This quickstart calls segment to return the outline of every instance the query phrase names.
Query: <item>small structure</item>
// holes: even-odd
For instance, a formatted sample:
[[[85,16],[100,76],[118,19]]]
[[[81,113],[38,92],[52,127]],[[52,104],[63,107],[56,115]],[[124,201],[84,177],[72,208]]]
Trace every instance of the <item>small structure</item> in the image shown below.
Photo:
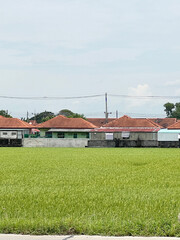
[[[22,139],[23,139],[25,135],[29,135],[30,134],[33,127],[32,125],[28,124],[28,123],[16,118],[10,118],[0,117],[0,146],[22,146]]]
[[[166,129],[163,129],[158,132],[158,136],[159,146],[162,147],[180,147],[180,120],[177,120],[177,121]]]
[[[158,133],[158,137],[159,147],[179,147],[180,131],[180,129],[161,129]]]
[[[68,118],[64,116],[60,115],[58,116],[53,118],[43,123],[37,125],[36,127],[39,129],[40,129],[40,135],[41,137],[52,138],[89,138],[89,134],[90,130],[96,128],[96,126],[81,118]]]
[[[157,137],[157,133],[161,128],[161,126],[148,119],[142,118],[132,118],[128,116],[124,116],[111,122],[107,124],[106,124],[100,128],[91,130],[91,140],[89,140],[88,145],[89,147],[93,147],[97,146],[102,147],[156,147],[158,146]]]
[[[58,116],[53,118],[43,123],[39,124],[36,126],[40,131],[40,138],[37,138],[36,141],[32,141],[35,139],[24,139],[24,146],[29,147],[83,147],[87,146],[87,143],[90,137],[90,134],[89,134],[92,129],[96,128],[96,126],[89,122],[81,118],[68,118],[64,116],[60,115]]]

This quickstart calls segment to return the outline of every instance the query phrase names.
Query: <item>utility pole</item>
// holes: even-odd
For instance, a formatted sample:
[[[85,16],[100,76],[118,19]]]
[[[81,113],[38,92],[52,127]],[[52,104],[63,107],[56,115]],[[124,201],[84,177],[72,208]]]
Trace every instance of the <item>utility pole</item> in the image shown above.
[[[106,121],[104,122],[108,123],[108,115],[107,102],[107,93],[105,93],[105,117]]]
[[[29,122],[29,114],[27,110],[27,122]]]
[[[108,113],[108,108],[107,101],[108,101],[107,97],[107,93],[105,93],[105,113],[104,111],[105,115],[105,122],[108,123],[108,115],[113,113],[109,112]]]
[[[116,110],[116,118],[118,118],[118,110]]]

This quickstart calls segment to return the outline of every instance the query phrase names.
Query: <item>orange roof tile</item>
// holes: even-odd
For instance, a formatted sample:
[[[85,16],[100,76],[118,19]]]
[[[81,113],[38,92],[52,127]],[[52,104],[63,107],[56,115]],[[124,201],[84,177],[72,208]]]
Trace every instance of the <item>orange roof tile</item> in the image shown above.
[[[177,122],[177,119],[175,118],[149,118],[150,120],[158,124],[164,128],[166,128]]]
[[[91,129],[96,128],[96,126],[89,122],[81,118],[68,118],[64,116],[60,115],[59,115],[43,123],[37,125],[36,127],[39,128],[52,128],[69,129]]]
[[[30,119],[29,124],[36,126],[37,124],[36,120],[31,120]]]
[[[105,123],[106,125],[106,119],[104,118],[87,118],[87,121],[93,124],[98,127],[100,127],[104,125]],[[116,119],[117,118],[108,118],[108,123]]]
[[[29,124],[28,123],[16,118],[0,118],[0,129],[30,129],[34,127],[35,126],[33,126]]]
[[[177,120],[178,121],[167,128],[169,129],[180,129],[180,120]]]
[[[5,117],[1,115],[0,114],[0,118],[7,118]]]
[[[148,119],[144,118],[132,118],[126,115],[124,115],[124,116],[111,122],[104,125],[102,126],[105,127],[125,127],[123,128],[130,127],[134,127],[138,128],[136,127],[147,128],[161,128],[161,126],[159,124],[155,123],[152,121]]]

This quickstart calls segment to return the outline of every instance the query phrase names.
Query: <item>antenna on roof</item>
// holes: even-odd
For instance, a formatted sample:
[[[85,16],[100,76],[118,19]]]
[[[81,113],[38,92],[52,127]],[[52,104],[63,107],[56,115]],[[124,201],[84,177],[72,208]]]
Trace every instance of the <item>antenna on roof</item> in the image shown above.
[[[116,110],[116,118],[118,118],[118,110]]]
[[[112,114],[112,112],[108,112],[107,99],[107,93],[105,93],[105,113],[104,111],[105,115],[105,123],[108,123],[108,115],[111,114]]]

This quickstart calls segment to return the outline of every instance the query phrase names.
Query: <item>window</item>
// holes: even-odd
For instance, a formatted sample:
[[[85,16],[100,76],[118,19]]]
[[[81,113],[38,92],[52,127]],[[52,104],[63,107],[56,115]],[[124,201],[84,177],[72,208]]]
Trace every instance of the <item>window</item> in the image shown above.
[[[108,140],[113,140],[113,133],[105,133],[105,139]]]
[[[122,138],[125,139],[129,139],[130,137],[130,132],[122,132]]]
[[[11,135],[14,136],[17,134],[14,132],[12,132]]]
[[[7,135],[7,132],[3,132],[3,135]]]
[[[45,135],[46,138],[52,138],[52,132],[46,132]]]
[[[76,138],[77,138],[77,133],[74,133],[73,137]]]
[[[86,133],[86,138],[89,138],[89,133]]]
[[[65,136],[66,135],[62,132],[58,132],[58,136],[57,134],[58,138],[64,138]]]

